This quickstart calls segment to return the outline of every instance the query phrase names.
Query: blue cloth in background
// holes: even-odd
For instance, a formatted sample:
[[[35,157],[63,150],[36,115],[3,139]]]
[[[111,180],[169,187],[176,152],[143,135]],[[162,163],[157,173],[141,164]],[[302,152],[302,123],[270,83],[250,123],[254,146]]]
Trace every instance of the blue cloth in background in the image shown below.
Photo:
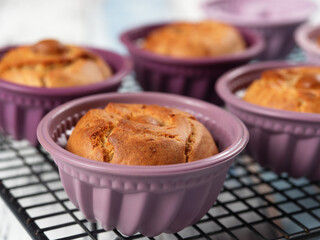
[[[169,21],[173,19],[172,9],[170,6],[171,1],[169,0],[125,0],[108,0],[104,2],[103,10],[104,14],[103,19],[108,29],[105,29],[106,39],[108,39],[108,48],[112,49],[120,53],[126,53],[124,46],[120,43],[119,37],[122,32],[128,29],[138,26],[154,22]]]

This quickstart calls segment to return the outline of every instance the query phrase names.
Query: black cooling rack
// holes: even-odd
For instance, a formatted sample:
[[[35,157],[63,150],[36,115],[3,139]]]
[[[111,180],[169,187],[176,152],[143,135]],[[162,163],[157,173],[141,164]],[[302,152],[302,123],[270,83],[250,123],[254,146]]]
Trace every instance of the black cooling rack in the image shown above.
[[[155,239],[161,240],[202,239],[215,239],[219,240],[244,239],[320,239],[320,183],[311,182],[306,179],[292,179],[285,174],[277,175],[253,162],[248,156],[242,155],[237,158],[234,164],[230,169],[222,191],[216,203],[198,223],[175,234],[163,234],[153,238],[148,238],[138,234],[130,237],[124,236],[116,230],[106,232],[99,225],[87,222],[78,209],[74,207],[67,197],[61,184],[56,166],[47,153],[40,147],[34,148],[25,141],[14,141],[0,134],[0,191],[1,197],[33,239]]]

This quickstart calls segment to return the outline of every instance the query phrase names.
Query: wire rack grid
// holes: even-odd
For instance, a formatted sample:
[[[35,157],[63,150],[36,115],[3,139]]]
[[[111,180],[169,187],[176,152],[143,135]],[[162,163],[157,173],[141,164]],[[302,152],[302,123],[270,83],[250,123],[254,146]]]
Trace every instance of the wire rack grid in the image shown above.
[[[306,179],[292,179],[285,174],[277,175],[270,170],[264,169],[245,155],[238,156],[230,170],[225,182],[224,187],[215,204],[199,222],[175,234],[162,234],[153,238],[148,238],[138,234],[128,237],[115,230],[106,232],[98,224],[90,223],[86,220],[78,209],[70,202],[63,189],[56,166],[46,151],[39,147],[31,147],[27,141],[14,141],[0,134],[0,195],[7,205],[32,237],[34,239],[157,239],[161,240],[188,239],[221,239],[225,240],[232,239],[320,239],[320,183],[311,182]]]

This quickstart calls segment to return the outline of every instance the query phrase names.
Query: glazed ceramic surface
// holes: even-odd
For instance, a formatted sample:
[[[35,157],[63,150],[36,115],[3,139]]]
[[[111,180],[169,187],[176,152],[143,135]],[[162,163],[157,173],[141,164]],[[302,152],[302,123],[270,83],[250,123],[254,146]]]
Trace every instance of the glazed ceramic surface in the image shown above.
[[[315,11],[316,7],[312,1],[306,0],[270,0],[266,1],[260,0],[208,0],[203,6],[204,11],[208,17],[214,19],[229,23],[236,26],[248,29],[252,29],[258,31],[264,38],[266,42],[266,47],[264,52],[259,56],[259,60],[284,59],[296,45],[293,36],[294,32],[299,25],[307,21],[311,14]]]
[[[295,35],[295,40],[298,46],[304,51],[306,58],[307,61],[311,63],[318,64],[320,63],[320,40],[319,42],[320,36],[320,25],[316,25],[308,23],[303,25],[296,30]]]
[[[113,52],[101,49],[87,48],[90,50],[100,55],[112,67],[114,74],[104,82],[77,87],[59,88],[42,88],[25,86],[16,84],[0,79],[0,130],[4,133],[10,135],[16,140],[27,139],[31,144],[36,145],[38,144],[36,133],[37,126],[43,116],[55,107],[67,101],[80,97],[96,93],[100,93],[116,91],[120,85],[122,80],[131,70],[131,64],[129,60]],[[0,57],[2,57],[10,48],[5,48],[0,51]]]
[[[258,34],[253,31],[247,30],[239,30],[246,41],[247,45],[247,49],[239,53],[218,57],[188,58],[177,58],[160,55],[142,49],[141,42],[146,35],[151,31],[166,24],[153,24],[132,29],[123,33],[120,38],[126,47],[133,60],[136,77],[145,91],[152,91],[165,92],[179,94],[204,100],[218,104],[222,103],[220,99],[215,92],[214,85],[218,77],[227,71],[237,66],[247,63],[260,53],[261,53],[264,47],[264,41]]]
[[[235,158],[244,148],[249,138],[247,130],[241,121],[226,111],[211,104],[190,98],[174,95],[149,92],[150,93],[111,93],[92,96],[75,100],[60,106],[49,113],[40,123],[37,132],[40,143],[51,155],[58,167],[64,188],[71,201],[81,210],[89,221],[98,221],[107,231],[116,228],[126,235],[130,235],[139,232],[147,236],[154,236],[163,232],[172,233],[179,231],[185,227],[194,223],[202,217],[214,203],[221,189],[229,167]],[[83,114],[90,109],[104,107],[108,102],[127,103],[142,103],[155,104],[182,109],[192,114],[206,126],[216,140],[220,153],[214,156],[194,162],[159,166],[131,166],[106,163],[87,159],[71,153],[64,149],[69,132]]]
[[[247,125],[250,135],[250,140],[246,150],[251,156],[263,166],[270,168],[278,173],[286,172],[291,176],[297,178],[304,176],[312,180],[320,180],[320,114],[312,113],[304,113],[280,110],[258,106],[244,101],[238,95],[239,91],[243,90],[252,82],[258,78],[264,70],[282,67],[298,66],[302,64],[286,62],[264,62],[245,66],[233,70],[225,74],[218,80],[216,88],[218,93],[225,102],[228,110],[238,116]]]

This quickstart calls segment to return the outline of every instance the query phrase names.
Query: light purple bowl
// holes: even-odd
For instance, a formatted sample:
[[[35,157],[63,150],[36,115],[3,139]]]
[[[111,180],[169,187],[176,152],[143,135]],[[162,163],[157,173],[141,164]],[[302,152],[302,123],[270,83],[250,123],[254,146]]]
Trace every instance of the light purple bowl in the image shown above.
[[[248,30],[239,30],[247,43],[248,48],[240,53],[217,57],[189,58],[178,58],[156,54],[141,48],[137,43],[145,37],[149,32],[166,24],[161,24],[156,24],[140,27],[124,32],[120,38],[127,48],[133,60],[136,77],[144,90],[149,91],[168,92],[192,97],[212,102],[216,104],[223,104],[214,90],[214,85],[218,77],[225,72],[237,66],[243,65],[248,62],[260,53],[264,47],[264,41],[259,35],[252,31]]]
[[[98,221],[106,231],[116,228],[126,235],[130,235],[139,232],[147,236],[154,236],[164,232],[171,233],[179,231],[185,227],[198,221],[210,208],[214,203],[221,189],[229,167],[232,163],[235,156],[239,154],[245,147],[249,136],[246,128],[240,120],[226,111],[206,102],[190,98],[169,94],[148,92],[150,93],[112,93],[96,95],[75,100],[60,106],[49,113],[40,123],[37,131],[39,142],[51,155],[57,165],[64,188],[71,201],[78,207],[89,221]],[[130,166],[105,163],[87,159],[76,155],[64,149],[66,136],[67,131],[74,126],[82,115],[90,109],[104,107],[109,102],[155,104],[182,109],[192,114],[207,127],[215,139],[220,151],[217,155],[197,161],[188,163],[158,166]]]
[[[295,44],[293,35],[296,28],[307,20],[316,7],[314,2],[307,0],[210,0],[204,3],[203,8],[208,18],[219,20],[231,24],[235,26],[258,31],[265,39],[266,43],[265,51],[259,56],[260,60],[282,59],[286,57],[289,52],[294,48]]]
[[[278,173],[286,172],[291,176],[296,178],[303,177],[318,181],[320,180],[320,114],[293,112],[263,107],[246,102],[236,95],[237,91],[241,89],[245,89],[250,83],[259,78],[262,72],[269,69],[305,65],[279,61],[280,62],[267,62],[249,65],[238,68],[231,71],[222,76],[217,82],[216,89],[221,98],[225,101],[227,109],[239,117],[246,125],[250,134],[250,140],[246,150],[251,156],[263,166],[270,168]]]
[[[131,70],[131,63],[128,59],[113,52],[105,50],[93,48],[87,48],[90,50],[98,54],[110,65],[114,72],[113,76],[102,82],[84,86],[63,88],[44,88],[32,87],[16,84],[0,79],[0,129],[3,133],[11,135],[15,140],[26,139],[33,145],[37,145],[36,128],[42,117],[49,111],[55,107],[67,101],[84,96],[97,93],[116,91],[120,85],[122,80]],[[9,47],[0,50],[0,58],[9,50],[13,47]]]
[[[309,23],[301,26],[296,30],[295,35],[295,40],[298,46],[304,51],[306,58],[307,61],[311,63],[320,64],[320,46],[318,42],[320,38],[320,25],[313,25]]]

